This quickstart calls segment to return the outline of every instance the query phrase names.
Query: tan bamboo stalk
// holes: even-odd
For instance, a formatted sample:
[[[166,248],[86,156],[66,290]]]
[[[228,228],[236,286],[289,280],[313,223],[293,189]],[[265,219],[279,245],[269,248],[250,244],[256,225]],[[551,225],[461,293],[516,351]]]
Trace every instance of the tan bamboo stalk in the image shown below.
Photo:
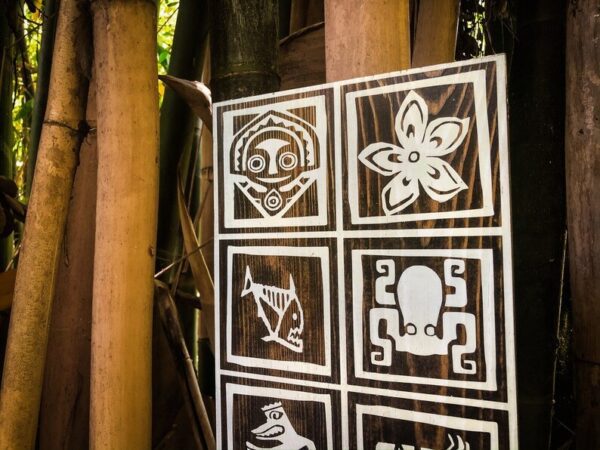
[[[325,0],[326,71],[327,81],[333,81],[405,69],[410,67],[410,29],[409,0],[347,0],[343,2],[336,0]]]
[[[155,46],[156,4],[150,0],[92,0],[94,28],[94,66],[97,85],[97,112],[98,174],[92,320],[90,449],[149,449],[151,445],[151,349],[153,277],[157,215],[158,186],[158,96]]]
[[[569,233],[570,272],[572,299],[575,365],[575,381],[577,405],[576,427],[576,447],[583,449],[600,448],[600,340],[598,336],[598,323],[600,319],[600,204],[598,200],[600,192],[600,151],[599,147],[600,131],[598,120],[600,113],[600,93],[598,88],[600,49],[597,43],[600,38],[600,19],[598,15],[598,2],[594,0],[583,0],[570,3],[567,15],[566,76],[566,161],[567,205]]]
[[[82,0],[63,0],[60,6],[47,108],[41,138],[37,163],[17,275],[0,399],[0,448],[20,450],[32,448],[35,441],[48,335],[48,325],[58,259],[61,250],[69,200],[80,144],[85,132],[83,125],[88,83],[81,64],[87,51],[85,41],[87,20]]]
[[[89,441],[90,350],[95,224],[97,158],[96,133],[92,130],[83,141],[79,156],[79,163],[75,175],[65,234],[64,250],[61,254],[56,283],[56,289],[51,316],[49,338],[40,413],[39,438],[39,450],[85,449]],[[88,97],[86,119],[92,129],[96,128],[95,107],[95,83],[92,78]]]
[[[420,0],[419,4],[414,45],[412,56],[412,67],[420,67],[454,61],[455,57],[457,31],[460,0]]]

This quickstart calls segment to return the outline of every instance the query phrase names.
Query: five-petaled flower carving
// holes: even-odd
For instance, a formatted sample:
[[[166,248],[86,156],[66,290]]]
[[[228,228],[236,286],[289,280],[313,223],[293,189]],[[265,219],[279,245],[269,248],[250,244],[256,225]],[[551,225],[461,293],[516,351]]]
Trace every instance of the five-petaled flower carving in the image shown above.
[[[383,189],[381,196],[384,210],[386,215],[398,214],[420,196],[420,185],[431,198],[439,202],[445,202],[468,187],[454,169],[447,162],[439,158],[456,150],[464,140],[469,127],[469,118],[461,119],[453,117],[438,118],[429,121],[427,105],[423,98],[411,90],[404,100],[395,119],[395,129],[400,146],[382,142],[372,144],[363,149],[358,156],[359,160],[370,169],[384,176],[394,176]]]

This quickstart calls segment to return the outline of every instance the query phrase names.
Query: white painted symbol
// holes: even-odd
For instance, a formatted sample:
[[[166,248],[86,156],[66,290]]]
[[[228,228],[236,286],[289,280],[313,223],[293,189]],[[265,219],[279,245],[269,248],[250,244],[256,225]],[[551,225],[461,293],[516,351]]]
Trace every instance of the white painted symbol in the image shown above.
[[[247,440],[246,445],[248,450],[261,450],[265,449],[274,450],[316,450],[314,442],[309,439],[299,435],[295,430],[284,410],[281,402],[278,402],[264,406],[261,410],[265,413],[266,418],[266,423],[251,431],[257,440],[266,440],[271,441],[275,440],[281,443],[273,447],[258,447]]]
[[[233,160],[231,177],[234,184],[256,208],[263,218],[280,218],[301,198],[304,193],[318,178],[316,155],[319,151],[315,127],[292,113],[281,111],[270,111],[260,115],[238,133],[235,137],[231,155]]]
[[[462,144],[469,128],[469,118],[461,119],[453,117],[439,118],[429,121],[427,105],[423,98],[411,90],[404,100],[395,119],[395,130],[400,146],[384,142],[379,142],[369,145],[359,153],[358,158],[368,168],[386,177],[394,176],[384,187],[381,194],[384,212],[388,216],[397,214],[415,201],[420,196],[420,185],[424,189],[428,196],[438,202],[444,202],[452,198],[459,192],[468,188],[457,172],[447,162],[440,158],[453,152]]]
[[[446,284],[454,288],[454,292],[446,296],[444,303],[442,281],[436,272],[426,266],[416,265],[409,267],[402,273],[396,287],[395,261],[390,259],[376,261],[376,271],[382,275],[375,282],[375,301],[384,307],[375,307],[369,311],[369,332],[371,343],[379,349],[371,352],[371,363],[380,366],[392,366],[392,350],[425,356],[452,354],[452,371],[461,374],[474,374],[476,370],[476,362],[471,360],[462,360],[462,356],[476,351],[476,319],[474,314],[454,311],[441,312],[442,306],[460,308],[467,305],[467,293],[465,279],[460,277],[465,271],[465,261],[460,259],[445,259],[444,264],[444,276]],[[461,324],[464,328],[466,342],[462,344],[452,343],[458,338],[458,328]],[[396,288],[395,294],[386,290],[391,286]],[[396,295],[398,308],[386,307],[396,305]],[[381,323],[384,335],[380,336]],[[404,321],[401,327],[400,313]],[[441,315],[441,326],[437,325]]]
[[[429,448],[423,447],[419,447],[412,445],[403,444],[397,447],[393,444],[380,442],[376,446],[376,450],[434,450]],[[470,444],[462,439],[461,435],[456,435],[456,443],[452,436],[448,433],[448,438],[451,444],[444,450],[470,450]]]
[[[303,341],[302,336],[304,324],[303,311],[297,295],[293,278],[290,273],[288,290],[279,287],[263,285],[253,282],[249,266],[246,266],[244,288],[241,294],[242,298],[251,293],[257,306],[257,315],[263,322],[268,331],[268,335],[261,338],[267,342],[274,341],[295,352],[299,353],[303,352]]]

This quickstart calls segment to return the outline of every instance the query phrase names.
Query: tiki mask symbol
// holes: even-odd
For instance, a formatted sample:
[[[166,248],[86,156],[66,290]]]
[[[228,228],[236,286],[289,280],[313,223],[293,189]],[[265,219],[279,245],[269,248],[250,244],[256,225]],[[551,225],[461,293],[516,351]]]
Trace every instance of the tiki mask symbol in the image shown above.
[[[302,119],[290,113],[278,111],[271,111],[259,116],[238,132],[233,141],[231,155],[233,159],[232,174],[234,184],[256,208],[264,218],[271,217],[282,217],[302,196],[307,189],[316,181],[318,164],[316,160],[320,144],[314,127]]]
[[[294,281],[290,273],[289,288],[287,289],[255,283],[252,279],[249,265],[246,269],[244,288],[240,297],[252,294],[257,308],[257,315],[263,322],[269,334],[261,339],[267,342],[274,341],[295,352],[299,353],[303,352],[303,342],[302,335],[304,324],[303,311],[297,295]]]
[[[291,423],[280,401],[261,408],[266,417],[266,423],[251,431],[257,440],[279,441],[280,444],[273,447],[258,447],[247,441],[246,444],[248,450],[261,450],[265,449],[274,450],[316,450],[314,442],[298,434]]]

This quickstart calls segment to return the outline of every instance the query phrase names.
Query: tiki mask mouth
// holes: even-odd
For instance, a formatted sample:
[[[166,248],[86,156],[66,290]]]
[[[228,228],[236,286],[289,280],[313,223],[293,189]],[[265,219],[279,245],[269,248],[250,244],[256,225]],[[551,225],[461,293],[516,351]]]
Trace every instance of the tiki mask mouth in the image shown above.
[[[272,425],[268,422],[261,426],[251,431],[257,437],[255,438],[262,440],[270,440],[275,439],[280,436],[284,434],[285,428],[279,425]]]
[[[282,182],[287,180],[291,178],[291,174],[287,176],[281,177],[257,177],[258,180],[265,183],[269,183],[273,184]]]

